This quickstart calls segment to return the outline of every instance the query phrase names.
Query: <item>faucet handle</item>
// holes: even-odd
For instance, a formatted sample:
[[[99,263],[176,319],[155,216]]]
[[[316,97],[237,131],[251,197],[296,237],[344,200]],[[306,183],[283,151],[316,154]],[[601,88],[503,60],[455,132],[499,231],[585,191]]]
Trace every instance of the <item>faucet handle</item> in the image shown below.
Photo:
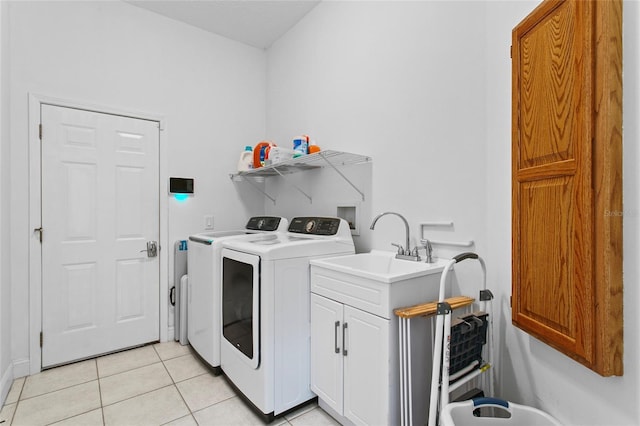
[[[420,242],[422,245],[426,250],[426,263],[434,263],[434,259],[432,254],[433,250],[431,242],[427,239],[420,239]]]
[[[406,254],[405,253],[405,250],[400,244],[392,243],[391,244],[391,245],[397,247],[397,254],[402,255]]]

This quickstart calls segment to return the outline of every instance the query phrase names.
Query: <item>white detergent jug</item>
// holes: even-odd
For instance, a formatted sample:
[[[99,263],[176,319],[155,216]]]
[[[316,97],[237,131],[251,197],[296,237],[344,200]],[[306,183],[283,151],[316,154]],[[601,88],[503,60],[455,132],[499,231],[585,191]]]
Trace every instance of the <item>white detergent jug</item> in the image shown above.
[[[253,158],[252,146],[246,146],[244,151],[241,153],[237,168],[238,172],[246,171],[252,168]]]

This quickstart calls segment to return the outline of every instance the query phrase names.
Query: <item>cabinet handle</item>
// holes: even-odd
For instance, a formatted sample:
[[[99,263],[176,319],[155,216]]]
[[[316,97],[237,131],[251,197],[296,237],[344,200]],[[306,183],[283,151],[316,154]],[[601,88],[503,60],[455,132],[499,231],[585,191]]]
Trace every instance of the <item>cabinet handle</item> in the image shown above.
[[[348,350],[347,352],[345,341],[348,325],[349,324],[345,323],[343,325],[343,337],[342,335],[343,356],[347,356],[348,354]]]
[[[335,323],[334,334],[334,343],[335,353],[338,354],[340,353],[340,349],[338,346],[338,332],[340,324],[340,321],[336,321]]]

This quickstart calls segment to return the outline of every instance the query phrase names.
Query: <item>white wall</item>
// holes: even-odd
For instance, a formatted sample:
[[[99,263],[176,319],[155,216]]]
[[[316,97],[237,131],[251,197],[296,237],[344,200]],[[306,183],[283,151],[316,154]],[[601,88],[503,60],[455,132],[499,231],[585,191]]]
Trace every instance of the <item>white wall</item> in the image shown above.
[[[386,211],[397,211],[409,220],[413,247],[417,243],[419,222],[449,220],[455,223],[455,230],[429,230],[426,237],[451,241],[475,239],[478,252],[484,252],[486,245],[484,197],[485,179],[485,92],[483,83],[485,46],[483,41],[485,5],[481,2],[365,2],[322,2],[297,25],[268,50],[267,136],[279,144],[290,146],[294,136],[303,132],[312,136],[323,149],[341,150],[371,156],[373,164],[359,169],[345,168],[345,174],[360,182],[371,181],[361,213],[361,236],[355,238],[358,251],[374,249],[394,250],[390,243],[404,243],[405,234],[402,222],[396,217],[382,218],[373,232],[368,228],[374,215]],[[313,190],[318,197],[311,205],[294,190],[272,183],[274,191],[281,194],[274,207],[268,200],[265,208],[278,212],[320,210],[335,214],[335,203],[359,198],[359,194],[328,170],[324,173],[331,177],[325,186]],[[305,175],[296,175],[296,180],[312,180]]]
[[[11,325],[10,244],[9,234],[10,224],[9,220],[10,216],[9,204],[7,200],[9,196],[9,105],[9,74],[8,47],[9,43],[8,8],[6,2],[0,2],[0,404],[4,401],[9,390],[13,377],[11,351]]]
[[[511,289],[511,62],[509,55],[512,28],[538,5],[536,1],[455,2],[323,2],[270,48],[268,56],[267,137],[288,147],[293,136],[304,132],[313,136],[321,147],[371,155],[373,166],[347,171],[356,181],[372,174],[372,186],[367,189],[359,251],[389,248],[388,242],[401,242],[404,237],[401,223],[396,219],[382,219],[374,232],[367,229],[373,215],[386,210],[398,211],[410,219],[412,235],[416,235],[418,222],[430,220],[454,220],[455,230],[450,232],[429,231],[429,237],[452,240],[475,239],[477,252],[487,260],[489,286],[494,290],[498,352],[499,396],[549,411],[566,425],[640,425],[638,402],[638,316],[633,308],[638,302],[638,211],[638,128],[638,3],[625,1],[625,101],[625,168],[624,175],[625,221],[625,375],[621,378],[603,378],[512,326],[509,300]],[[294,180],[317,195],[312,204],[278,178],[266,184],[268,190],[278,195],[276,205],[267,200],[265,209],[277,213],[320,211],[331,212],[337,200],[354,195],[326,170],[327,188],[314,187],[315,174],[295,175]],[[473,271],[466,269],[459,279],[462,289],[467,291]]]
[[[181,204],[170,198],[168,205],[170,251],[174,242],[204,228],[203,214],[214,214],[216,229],[242,227],[247,216],[262,212],[263,203],[241,195],[227,177],[237,163],[240,147],[262,139],[265,129],[265,52],[185,25],[122,2],[57,2],[13,2],[9,3],[11,95],[11,188],[9,202],[11,213],[12,359],[21,366],[29,356],[28,335],[29,325],[28,244],[31,233],[28,227],[28,195],[27,94],[32,93],[112,108],[156,114],[165,117],[169,176],[195,177],[195,196]],[[22,369],[15,374],[24,374]]]
[[[361,236],[356,238],[359,251],[390,248],[387,244],[404,240],[402,224],[397,218],[383,218],[372,232],[367,228],[375,213],[396,210],[409,218],[414,245],[419,221],[454,220],[454,231],[429,231],[428,237],[449,240],[476,239],[475,250],[487,260],[490,286],[496,295],[499,353],[500,396],[545,409],[567,425],[640,425],[638,351],[639,318],[636,312],[640,226],[638,125],[640,22],[638,2],[625,1],[624,78],[625,376],[620,378],[603,378],[512,327],[508,304],[511,282],[510,180],[511,64],[508,51],[512,28],[537,5],[538,1],[458,2],[360,2],[322,2],[266,54],[120,3],[12,3],[9,8],[11,27],[11,145],[0,150],[1,188],[0,223],[5,231],[11,213],[11,278],[5,251],[0,250],[0,301],[12,290],[12,360],[28,357],[27,210],[26,94],[30,92],[161,114],[167,117],[170,148],[169,174],[196,177],[196,196],[183,205],[170,202],[170,242],[202,228],[202,214],[214,213],[217,228],[240,226],[247,215],[266,211],[287,216],[307,214],[331,214],[337,202],[358,200],[358,196],[329,170],[291,176],[315,197],[312,203],[276,178],[265,185],[278,198],[275,206],[244,183],[230,184],[226,175],[237,161],[239,148],[267,137],[286,147],[297,134],[310,133],[322,147],[370,155],[374,164],[345,169],[345,173],[364,189],[366,199],[361,206]],[[472,270],[461,277],[461,287],[474,287]],[[11,195],[7,200],[7,154],[11,163]],[[0,134],[5,142],[6,109],[0,120]],[[4,349],[6,320],[1,317],[0,337]],[[6,315],[6,302],[0,302],[0,315]],[[5,360],[0,350],[0,371]]]
[[[486,161],[488,174],[487,187],[487,227],[489,236],[490,280],[498,289],[498,298],[502,312],[500,322],[502,362],[500,366],[502,396],[545,409],[566,425],[640,425],[639,396],[640,372],[638,365],[638,330],[640,319],[635,308],[639,297],[637,285],[640,278],[637,262],[639,255],[639,237],[640,201],[637,189],[640,184],[640,177],[637,171],[640,153],[637,146],[639,113],[638,56],[640,49],[639,25],[640,21],[638,2],[624,1],[624,28],[624,118],[624,190],[624,377],[604,378],[512,326],[508,298],[511,292],[511,216],[510,212],[511,132],[510,120],[511,108],[511,85],[509,52],[511,30],[536,6],[537,2],[489,2],[487,12],[487,142]]]

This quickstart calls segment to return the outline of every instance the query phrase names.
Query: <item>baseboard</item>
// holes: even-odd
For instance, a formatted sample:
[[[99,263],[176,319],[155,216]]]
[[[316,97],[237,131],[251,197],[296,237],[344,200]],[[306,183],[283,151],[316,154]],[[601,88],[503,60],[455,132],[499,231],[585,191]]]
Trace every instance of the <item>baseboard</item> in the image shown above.
[[[13,379],[28,376],[30,375],[30,358],[23,358],[13,362]]]
[[[6,370],[2,375],[0,379],[0,407],[4,406],[4,402],[5,402],[12,385],[14,377],[13,372],[13,365],[9,364],[8,368]]]

